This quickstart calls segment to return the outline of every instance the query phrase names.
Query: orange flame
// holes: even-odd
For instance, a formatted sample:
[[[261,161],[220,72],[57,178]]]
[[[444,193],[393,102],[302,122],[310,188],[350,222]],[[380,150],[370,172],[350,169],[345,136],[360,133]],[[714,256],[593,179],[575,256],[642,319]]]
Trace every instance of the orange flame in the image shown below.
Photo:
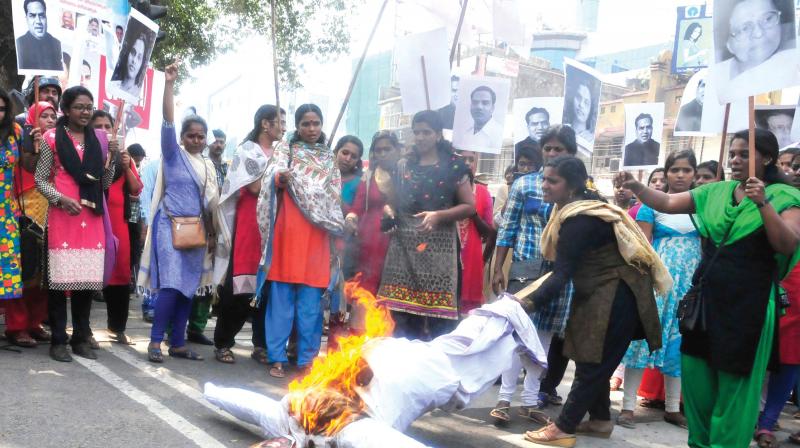
[[[364,411],[364,404],[356,392],[356,387],[368,384],[372,374],[367,364],[362,357],[364,345],[372,339],[391,335],[394,328],[394,323],[388,310],[379,304],[375,297],[367,290],[359,286],[359,277],[345,284],[345,296],[352,302],[356,302],[366,309],[364,334],[337,338],[339,349],[329,353],[324,357],[315,357],[310,372],[300,381],[294,380],[289,384],[290,404],[290,412],[298,421],[308,434],[332,436],[357,418]]]
[[[425,251],[427,247],[427,243],[423,243],[425,242],[421,243],[416,247],[417,252],[421,252]]]

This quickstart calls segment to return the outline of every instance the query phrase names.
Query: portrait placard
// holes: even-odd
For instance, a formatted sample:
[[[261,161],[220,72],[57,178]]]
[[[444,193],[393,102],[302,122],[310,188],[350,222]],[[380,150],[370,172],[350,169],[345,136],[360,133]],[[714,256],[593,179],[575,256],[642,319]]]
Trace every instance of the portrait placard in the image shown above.
[[[650,169],[658,166],[661,158],[661,144],[663,133],[664,111],[664,103],[634,103],[625,105],[625,134],[623,150],[623,169]]]
[[[453,136],[453,144],[457,149],[496,154],[500,154],[503,143],[504,129],[509,102],[510,86],[510,80],[505,78],[489,77],[462,77],[459,84],[458,101],[456,106]]]
[[[12,0],[12,16],[14,35],[16,41],[17,71],[19,75],[34,75],[57,76],[61,75],[64,69],[62,60],[61,29],[58,25],[61,11],[60,4],[57,0],[38,0],[32,1]]]
[[[796,109],[794,106],[756,106],[755,115],[755,123],[757,128],[767,130],[773,133],[778,140],[779,148],[782,149],[793,146],[793,143],[798,139],[793,139],[792,132]]]
[[[529,139],[534,140],[539,144],[539,139],[544,132],[549,126],[562,123],[563,104],[565,99],[558,97],[529,97],[527,98],[519,98],[514,100],[512,112],[513,120],[513,133],[514,141],[518,143]]]
[[[125,31],[120,52],[110,79],[107,85],[107,89],[112,96],[123,99],[128,103],[138,104],[141,92],[148,70],[148,65],[153,49],[158,29],[158,25],[135,9],[131,10]]]
[[[677,8],[677,20],[672,62],[672,73],[681,73],[698,70],[707,67],[713,58],[713,20],[707,13],[706,4],[682,6]]]
[[[571,59],[564,58],[565,85],[564,104],[562,119],[563,124],[572,127],[575,131],[579,148],[588,156],[593,150],[602,84],[602,75],[594,69]]]

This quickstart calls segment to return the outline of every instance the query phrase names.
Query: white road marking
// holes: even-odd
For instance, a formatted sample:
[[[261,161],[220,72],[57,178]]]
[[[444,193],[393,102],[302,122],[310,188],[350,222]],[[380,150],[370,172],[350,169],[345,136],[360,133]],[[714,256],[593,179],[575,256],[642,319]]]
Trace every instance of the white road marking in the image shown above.
[[[227,420],[246,428],[258,437],[262,437],[263,433],[254,427],[246,424],[207,401],[202,392],[175,378],[168,369],[161,367],[155,367],[146,362],[141,360],[128,351],[112,345],[104,349],[121,360],[166,385]],[[273,392],[282,393],[281,390],[276,388]]]
[[[76,356],[74,359],[93,373],[130,398],[146,407],[150,412],[196,444],[198,446],[204,448],[224,448],[226,446],[204,431],[174,412],[146,393],[137,388],[98,362]]]

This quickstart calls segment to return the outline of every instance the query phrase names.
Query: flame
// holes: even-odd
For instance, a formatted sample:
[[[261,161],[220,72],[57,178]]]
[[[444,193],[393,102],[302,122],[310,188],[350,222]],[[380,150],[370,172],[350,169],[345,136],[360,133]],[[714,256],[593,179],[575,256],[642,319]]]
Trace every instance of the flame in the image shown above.
[[[394,328],[394,323],[388,310],[379,304],[375,297],[367,290],[359,286],[359,275],[355,280],[345,283],[345,296],[352,302],[356,302],[365,308],[365,333],[361,335],[353,335],[337,338],[339,349],[314,359],[310,372],[300,381],[294,380],[289,384],[290,412],[298,421],[308,434],[331,436],[337,433],[348,424],[357,419],[364,409],[364,404],[356,392],[356,387],[368,384],[373,374],[362,357],[364,345],[371,339],[390,336]]]
[[[425,242],[421,243],[416,247],[417,252],[421,252],[425,251],[427,247],[427,243],[423,243]]]

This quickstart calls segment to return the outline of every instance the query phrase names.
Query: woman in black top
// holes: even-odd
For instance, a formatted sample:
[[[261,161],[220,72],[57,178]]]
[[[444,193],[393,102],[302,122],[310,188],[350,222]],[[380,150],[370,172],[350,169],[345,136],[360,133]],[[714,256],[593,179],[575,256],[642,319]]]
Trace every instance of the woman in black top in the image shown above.
[[[528,312],[539,309],[558,296],[569,279],[573,281],[575,292],[565,335],[564,354],[576,362],[575,381],[558,419],[540,430],[526,432],[525,439],[535,443],[556,446],[574,446],[576,432],[608,436],[613,429],[609,408],[610,402],[608,388],[609,379],[621,360],[631,340],[647,337],[650,348],[660,347],[660,330],[653,291],[653,277],[632,266],[620,253],[617,238],[617,226],[632,236],[638,257],[649,257],[650,264],[640,258],[652,271],[660,262],[637,227],[624,211],[601,200],[597,193],[586,188],[588,176],[584,165],[578,158],[562,157],[548,162],[544,168],[543,201],[557,204],[557,208],[542,237],[542,253],[549,260],[555,255],[554,271],[531,296],[519,300]],[[590,421],[579,424],[588,410]]]

